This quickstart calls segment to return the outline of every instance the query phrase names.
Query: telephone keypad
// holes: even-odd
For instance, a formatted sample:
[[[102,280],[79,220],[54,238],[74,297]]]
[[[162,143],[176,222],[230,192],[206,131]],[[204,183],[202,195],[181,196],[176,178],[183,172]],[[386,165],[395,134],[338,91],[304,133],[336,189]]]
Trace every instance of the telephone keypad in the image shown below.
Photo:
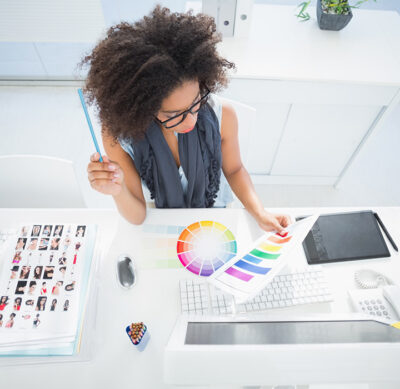
[[[390,319],[389,314],[386,307],[382,302],[380,299],[375,300],[375,299],[368,300],[359,301],[359,303],[362,312],[368,313],[373,316],[383,316],[387,319]]]

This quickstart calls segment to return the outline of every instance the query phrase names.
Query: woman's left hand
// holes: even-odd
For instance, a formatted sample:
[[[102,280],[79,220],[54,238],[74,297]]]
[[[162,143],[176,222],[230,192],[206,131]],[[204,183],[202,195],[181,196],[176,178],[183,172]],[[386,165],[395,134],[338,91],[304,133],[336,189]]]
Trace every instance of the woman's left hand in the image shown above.
[[[279,233],[283,232],[288,225],[292,223],[290,216],[281,214],[275,214],[264,211],[262,215],[257,218],[257,222],[262,229],[266,231],[275,231]]]

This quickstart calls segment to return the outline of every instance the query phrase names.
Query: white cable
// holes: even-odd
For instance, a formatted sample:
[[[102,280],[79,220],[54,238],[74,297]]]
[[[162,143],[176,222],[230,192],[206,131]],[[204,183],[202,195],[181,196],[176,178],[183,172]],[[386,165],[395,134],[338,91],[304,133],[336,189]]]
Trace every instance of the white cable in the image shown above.
[[[394,283],[386,276],[380,273],[370,269],[362,269],[357,271],[356,271],[354,275],[355,281],[360,288],[367,289],[372,289],[380,287],[386,285],[390,285]]]

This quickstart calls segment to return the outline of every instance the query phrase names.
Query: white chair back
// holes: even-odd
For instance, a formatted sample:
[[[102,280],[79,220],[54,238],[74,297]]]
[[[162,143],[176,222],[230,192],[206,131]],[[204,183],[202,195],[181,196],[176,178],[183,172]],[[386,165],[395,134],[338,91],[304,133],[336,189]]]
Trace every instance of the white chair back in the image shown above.
[[[234,109],[236,113],[238,120],[238,125],[239,131],[238,135],[242,162],[246,166],[250,150],[249,149],[251,138],[256,121],[256,109],[248,105],[232,100],[222,97],[218,96],[221,102],[230,104]]]
[[[64,159],[37,155],[2,155],[0,159],[0,207],[5,208],[78,208],[86,206],[77,180],[75,174],[72,162]]]

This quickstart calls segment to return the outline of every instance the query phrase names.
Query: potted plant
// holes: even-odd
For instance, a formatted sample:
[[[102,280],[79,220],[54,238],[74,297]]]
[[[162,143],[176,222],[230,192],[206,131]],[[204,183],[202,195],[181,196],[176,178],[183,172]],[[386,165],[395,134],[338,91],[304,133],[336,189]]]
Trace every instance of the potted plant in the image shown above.
[[[343,29],[350,21],[353,15],[351,9],[354,8],[359,8],[361,4],[369,0],[360,0],[354,5],[349,4],[348,0],[317,0],[317,18],[320,29],[336,31]],[[299,4],[300,10],[296,16],[304,21],[309,20],[310,16],[306,10],[311,1],[311,0]]]

